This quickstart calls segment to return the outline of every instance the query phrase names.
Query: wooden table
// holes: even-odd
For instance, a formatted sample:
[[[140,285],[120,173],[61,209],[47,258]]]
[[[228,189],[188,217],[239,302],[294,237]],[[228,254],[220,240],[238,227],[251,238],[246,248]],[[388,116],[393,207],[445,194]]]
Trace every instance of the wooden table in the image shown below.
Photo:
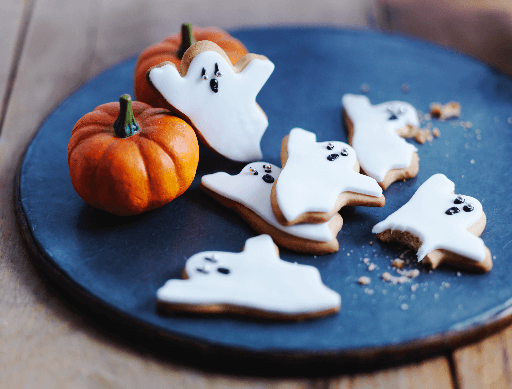
[[[174,2],[155,0],[96,1],[34,0],[3,0],[0,10],[0,27],[2,34],[0,45],[0,90],[2,101],[0,120],[0,233],[0,386],[12,388],[25,387],[123,387],[229,388],[235,387],[312,388],[505,388],[512,387],[512,326],[477,343],[428,359],[405,365],[348,375],[313,378],[269,378],[236,376],[204,371],[180,364],[119,339],[101,327],[95,317],[87,317],[68,300],[34,266],[14,214],[13,199],[13,180],[26,145],[46,115],[71,92],[95,74],[174,32],[184,20],[197,25],[215,25],[225,28],[256,25],[283,24],[365,25],[374,3],[370,0],[359,2],[328,0],[312,9],[304,9],[310,2],[300,2],[263,0],[251,5],[240,2],[215,0],[203,3],[197,0]]]

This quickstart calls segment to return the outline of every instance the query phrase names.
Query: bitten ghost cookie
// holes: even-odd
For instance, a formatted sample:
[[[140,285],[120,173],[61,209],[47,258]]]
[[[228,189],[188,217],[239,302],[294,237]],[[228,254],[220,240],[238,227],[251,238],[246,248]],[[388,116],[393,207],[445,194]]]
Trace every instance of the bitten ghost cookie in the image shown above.
[[[372,232],[377,234],[378,238],[383,241],[397,241],[418,251],[417,256],[418,260],[435,268],[441,263],[476,271],[489,271],[492,267],[491,253],[478,236],[483,232],[486,222],[486,217],[481,204],[478,200],[469,196],[454,194],[454,183],[442,174],[436,174],[423,183],[410,200],[404,206],[373,227]]]
[[[220,172],[203,176],[201,180],[201,189],[225,206],[232,208],[241,215],[254,230],[261,234],[269,234],[277,244],[295,251],[316,254],[325,254],[339,251],[339,244],[336,237],[342,226],[343,222],[341,216],[337,213],[327,222],[316,224],[304,224],[289,226],[283,226],[277,220],[272,210],[270,197],[273,182],[279,177],[281,169],[265,162],[255,162],[245,166],[239,174],[232,176],[224,172]]]
[[[328,142],[316,142],[316,135],[300,128],[295,128],[282,140],[281,151],[281,162],[283,166],[281,173],[273,185],[271,201],[273,211],[278,221],[284,225],[293,225],[299,223],[321,223],[329,221],[344,205],[384,206],[385,201],[381,188],[373,178],[359,173],[359,166],[354,149],[345,143],[336,141]]]
[[[410,125],[419,127],[419,119],[416,109],[410,104],[400,101],[392,101],[372,106],[367,96],[360,95],[346,94],[342,97],[343,114],[348,133],[349,143],[356,151],[358,160],[364,173],[375,179],[384,190],[395,181],[415,177],[419,169],[419,160],[416,147],[408,143],[395,132],[401,128]]]
[[[274,70],[274,64],[264,56],[253,54],[246,54],[233,66],[226,54],[218,45],[209,41],[199,41],[191,46],[184,54],[179,73],[174,64],[165,62],[148,70],[147,80],[172,108],[184,115],[196,130],[200,140],[218,153],[232,160],[247,162],[261,159],[262,155],[260,141],[268,125],[268,118],[256,102],[256,96]]]
[[[340,310],[341,296],[323,284],[318,270],[312,266],[286,262],[279,258],[278,250],[269,235],[261,235],[247,240],[244,249],[241,253],[218,252],[204,252],[196,254],[188,259],[183,274],[184,280],[171,279],[157,291],[157,302],[160,309],[170,312],[178,311],[205,314],[214,314],[225,313],[285,320],[301,320],[333,314]]]

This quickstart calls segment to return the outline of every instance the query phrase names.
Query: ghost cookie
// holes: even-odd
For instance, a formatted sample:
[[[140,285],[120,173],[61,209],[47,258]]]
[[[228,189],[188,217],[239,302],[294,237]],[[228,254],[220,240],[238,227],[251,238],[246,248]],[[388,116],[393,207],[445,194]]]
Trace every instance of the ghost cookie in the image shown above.
[[[342,99],[344,121],[347,129],[349,142],[356,151],[358,160],[364,173],[375,179],[384,190],[395,181],[415,177],[419,169],[419,158],[416,152],[417,148],[399,136],[396,131],[407,126],[419,127],[419,119],[416,109],[406,102],[396,101],[387,102],[373,106],[367,97],[362,95],[345,94]]]
[[[340,295],[327,287],[322,283],[319,271],[315,267],[282,261],[278,255],[278,250],[269,235],[261,235],[247,240],[244,249],[241,253],[218,252],[203,252],[194,255],[187,260],[183,274],[184,280],[172,279],[157,291],[157,303],[160,310],[170,312],[185,312],[203,314],[234,314],[284,320],[300,320],[314,318],[335,313],[340,310],[341,302]]]
[[[328,142],[316,142],[316,135],[300,128],[295,128],[282,140],[281,153],[282,171],[272,188],[271,201],[273,211],[278,221],[284,225],[293,225],[299,223],[323,223],[330,220],[344,205],[384,206],[385,201],[381,188],[373,178],[359,173],[359,166],[354,149],[345,143],[336,141]]]
[[[262,155],[260,141],[268,125],[267,117],[256,102],[256,96],[273,71],[275,65],[264,56],[248,53],[233,66],[226,54],[218,45],[209,41],[199,41],[191,46],[184,54],[179,72],[171,62],[162,63],[148,70],[147,81],[170,105],[175,110],[179,111],[194,127],[200,140],[209,147],[225,157],[235,161],[247,162],[261,159]]]
[[[280,175],[281,169],[265,162],[257,162],[246,165],[239,174],[232,176],[224,172],[220,172],[203,176],[201,180],[201,188],[208,194],[225,206],[233,209],[241,215],[254,230],[261,234],[269,234],[277,244],[294,251],[315,254],[325,254],[339,251],[339,244],[336,237],[342,226],[343,222],[341,216],[337,213],[327,222],[316,224],[304,224],[289,226],[283,226],[277,220],[272,210],[271,197],[272,184]]]
[[[486,217],[481,204],[478,200],[469,196],[454,194],[454,183],[441,174],[436,174],[423,183],[410,200],[403,206],[383,221],[374,226],[372,232],[377,234],[378,238],[383,241],[397,241],[418,251],[417,256],[418,260],[435,268],[442,263],[470,270],[485,272],[492,268],[491,253],[479,237],[485,228]]]

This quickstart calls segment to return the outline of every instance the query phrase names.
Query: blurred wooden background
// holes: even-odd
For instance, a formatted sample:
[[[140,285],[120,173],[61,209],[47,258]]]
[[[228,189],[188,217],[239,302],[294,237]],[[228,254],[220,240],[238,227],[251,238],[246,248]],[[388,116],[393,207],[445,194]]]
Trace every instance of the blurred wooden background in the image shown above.
[[[512,73],[510,40],[512,5],[504,1],[454,1],[360,0],[286,1],[264,0],[257,2],[220,1],[106,0],[75,1],[71,0],[3,0],[0,6],[0,95],[2,99],[0,124],[0,387],[11,388],[158,387],[181,388],[419,388],[508,388],[512,386],[512,330],[508,328],[478,343],[415,363],[350,375],[344,374],[332,377],[280,379],[239,376],[208,372],[180,364],[137,348],[101,329],[93,318],[86,317],[35,269],[15,218],[13,208],[13,179],[25,147],[43,119],[59,102],[93,75],[177,31],[182,22],[188,21],[196,25],[229,28],[277,25],[316,25],[368,27],[391,29],[430,38],[465,51]]]

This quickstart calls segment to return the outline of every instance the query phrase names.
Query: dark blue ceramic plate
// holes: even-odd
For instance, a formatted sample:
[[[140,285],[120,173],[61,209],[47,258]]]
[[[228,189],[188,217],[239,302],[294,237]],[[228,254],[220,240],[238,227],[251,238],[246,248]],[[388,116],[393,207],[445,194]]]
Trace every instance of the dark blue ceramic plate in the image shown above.
[[[261,142],[265,161],[279,165],[280,140],[295,126],[317,133],[318,141],[347,139],[341,118],[341,98],[344,93],[361,93],[361,84],[369,85],[368,95],[373,104],[391,100],[406,100],[425,113],[432,102],[460,101],[463,119],[473,125],[465,130],[455,121],[434,123],[442,134],[430,144],[419,145],[420,171],[416,179],[395,183],[385,192],[386,206],[382,208],[346,207],[341,212],[345,223],[338,237],[342,247],[338,253],[317,257],[281,250],[282,259],[317,266],[325,284],[342,295],[342,311],[335,316],[296,323],[287,323],[228,317],[162,316],[155,310],[155,292],[168,278],[179,278],[187,257],[204,250],[239,251],[254,233],[238,215],[225,209],[200,191],[198,185],[202,175],[218,171],[238,172],[244,164],[233,163],[202,148],[196,180],[184,195],[162,208],[134,217],[116,217],[87,206],[71,186],[66,155],[67,145],[73,125],[82,116],[104,102],[116,101],[123,93],[132,93],[134,59],[126,60],[83,85],[49,115],[28,148],[20,171],[18,201],[22,223],[27,227],[29,241],[35,244],[42,264],[66,289],[79,295],[93,311],[100,311],[122,326],[172,342],[213,362],[243,357],[259,366],[269,365],[303,369],[318,362],[336,365],[406,357],[470,340],[505,322],[512,302],[511,223],[512,217],[510,157],[512,150],[512,79],[471,58],[419,41],[374,32],[316,28],[312,29],[266,29],[235,32],[251,52],[265,55],[275,63],[275,71],[256,99],[268,116],[270,124]],[[482,237],[495,257],[493,270],[486,274],[470,274],[446,268],[424,273],[406,285],[394,285],[381,281],[381,274],[389,270],[390,261],[405,251],[403,247],[377,242],[371,227],[405,203],[425,180],[439,171],[455,182],[456,192],[479,198],[487,215],[487,227]],[[357,284],[359,276],[370,276],[372,283],[365,288]],[[370,273],[362,260],[367,256],[378,268]],[[414,263],[410,268],[422,268]]]

